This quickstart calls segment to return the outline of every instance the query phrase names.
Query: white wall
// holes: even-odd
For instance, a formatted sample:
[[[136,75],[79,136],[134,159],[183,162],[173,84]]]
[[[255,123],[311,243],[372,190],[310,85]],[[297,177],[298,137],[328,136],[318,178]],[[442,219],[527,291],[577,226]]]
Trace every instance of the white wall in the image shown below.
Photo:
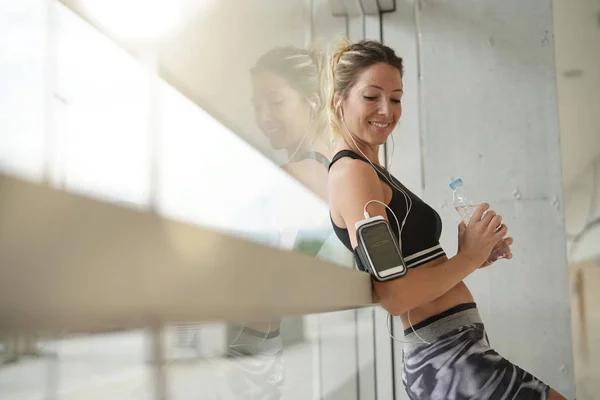
[[[574,396],[572,351],[562,193],[560,154],[553,43],[552,10],[550,1],[526,2],[511,0],[500,2],[489,0],[451,2],[429,0],[421,3],[420,22],[422,85],[422,148],[424,164],[424,196],[441,214],[445,224],[442,243],[450,255],[456,250],[456,226],[458,218],[451,205],[451,193],[447,184],[453,177],[462,176],[467,184],[476,188],[482,200],[490,202],[504,218],[515,241],[513,248],[514,259],[477,272],[466,281],[474,294],[487,327],[493,347],[507,358],[543,379],[570,398]]]

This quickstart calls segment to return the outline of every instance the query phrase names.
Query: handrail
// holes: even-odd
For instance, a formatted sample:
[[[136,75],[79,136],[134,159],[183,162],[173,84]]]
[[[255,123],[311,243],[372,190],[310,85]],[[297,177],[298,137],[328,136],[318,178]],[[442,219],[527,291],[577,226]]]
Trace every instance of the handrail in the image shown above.
[[[131,209],[60,191],[44,185],[26,182],[0,175],[0,331],[32,332],[47,331],[91,332],[171,323],[225,320],[261,320],[295,314],[305,314],[350,309],[373,304],[370,279],[367,274],[292,252],[280,250],[197,226],[170,220],[150,212]]]

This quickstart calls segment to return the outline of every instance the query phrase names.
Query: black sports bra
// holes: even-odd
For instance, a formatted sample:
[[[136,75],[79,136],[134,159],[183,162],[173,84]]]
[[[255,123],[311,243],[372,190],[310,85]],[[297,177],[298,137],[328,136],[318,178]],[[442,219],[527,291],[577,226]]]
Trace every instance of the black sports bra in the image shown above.
[[[439,242],[442,229],[442,222],[438,213],[403,185],[386,170],[378,165],[374,167],[380,179],[392,189],[392,199],[388,205],[394,212],[401,225],[407,213],[406,201],[402,192],[389,184],[388,179],[404,191],[412,201],[412,207],[402,230],[402,253],[408,268],[414,268],[446,255]],[[332,220],[332,225],[337,237],[349,250],[353,251],[347,228],[339,228]],[[338,160],[344,157],[348,157],[369,163],[367,159],[349,150],[342,150],[335,155],[330,163],[329,168]],[[386,213],[392,229],[397,238],[399,234],[394,215],[386,208]]]

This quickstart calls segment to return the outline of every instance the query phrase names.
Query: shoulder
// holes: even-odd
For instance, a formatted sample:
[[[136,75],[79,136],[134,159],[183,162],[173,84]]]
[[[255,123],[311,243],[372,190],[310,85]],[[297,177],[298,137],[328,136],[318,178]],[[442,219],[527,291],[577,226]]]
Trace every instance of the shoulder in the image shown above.
[[[367,184],[373,181],[377,182],[378,178],[377,173],[372,165],[362,160],[346,157],[338,159],[331,167],[329,171],[330,188],[342,188],[350,184]]]
[[[381,200],[383,197],[383,188],[377,173],[372,165],[362,160],[346,157],[338,160],[331,167],[329,173],[328,188],[331,206],[340,206],[343,204],[352,204],[356,202],[364,203],[365,199],[376,199]]]

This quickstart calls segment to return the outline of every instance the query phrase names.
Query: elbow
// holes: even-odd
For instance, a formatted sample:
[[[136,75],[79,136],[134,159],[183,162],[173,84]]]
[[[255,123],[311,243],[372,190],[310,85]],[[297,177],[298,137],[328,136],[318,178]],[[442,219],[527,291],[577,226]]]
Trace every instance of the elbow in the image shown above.
[[[384,301],[380,301],[380,305],[388,312],[393,316],[400,316],[408,312],[412,307],[407,306],[403,299],[398,298],[401,296],[397,296],[393,299],[387,299]]]
[[[407,296],[403,295],[404,291],[392,284],[392,282],[385,282],[374,284],[375,293],[377,300],[382,307],[393,316],[399,316],[409,311],[412,307],[408,302],[410,301]]]

